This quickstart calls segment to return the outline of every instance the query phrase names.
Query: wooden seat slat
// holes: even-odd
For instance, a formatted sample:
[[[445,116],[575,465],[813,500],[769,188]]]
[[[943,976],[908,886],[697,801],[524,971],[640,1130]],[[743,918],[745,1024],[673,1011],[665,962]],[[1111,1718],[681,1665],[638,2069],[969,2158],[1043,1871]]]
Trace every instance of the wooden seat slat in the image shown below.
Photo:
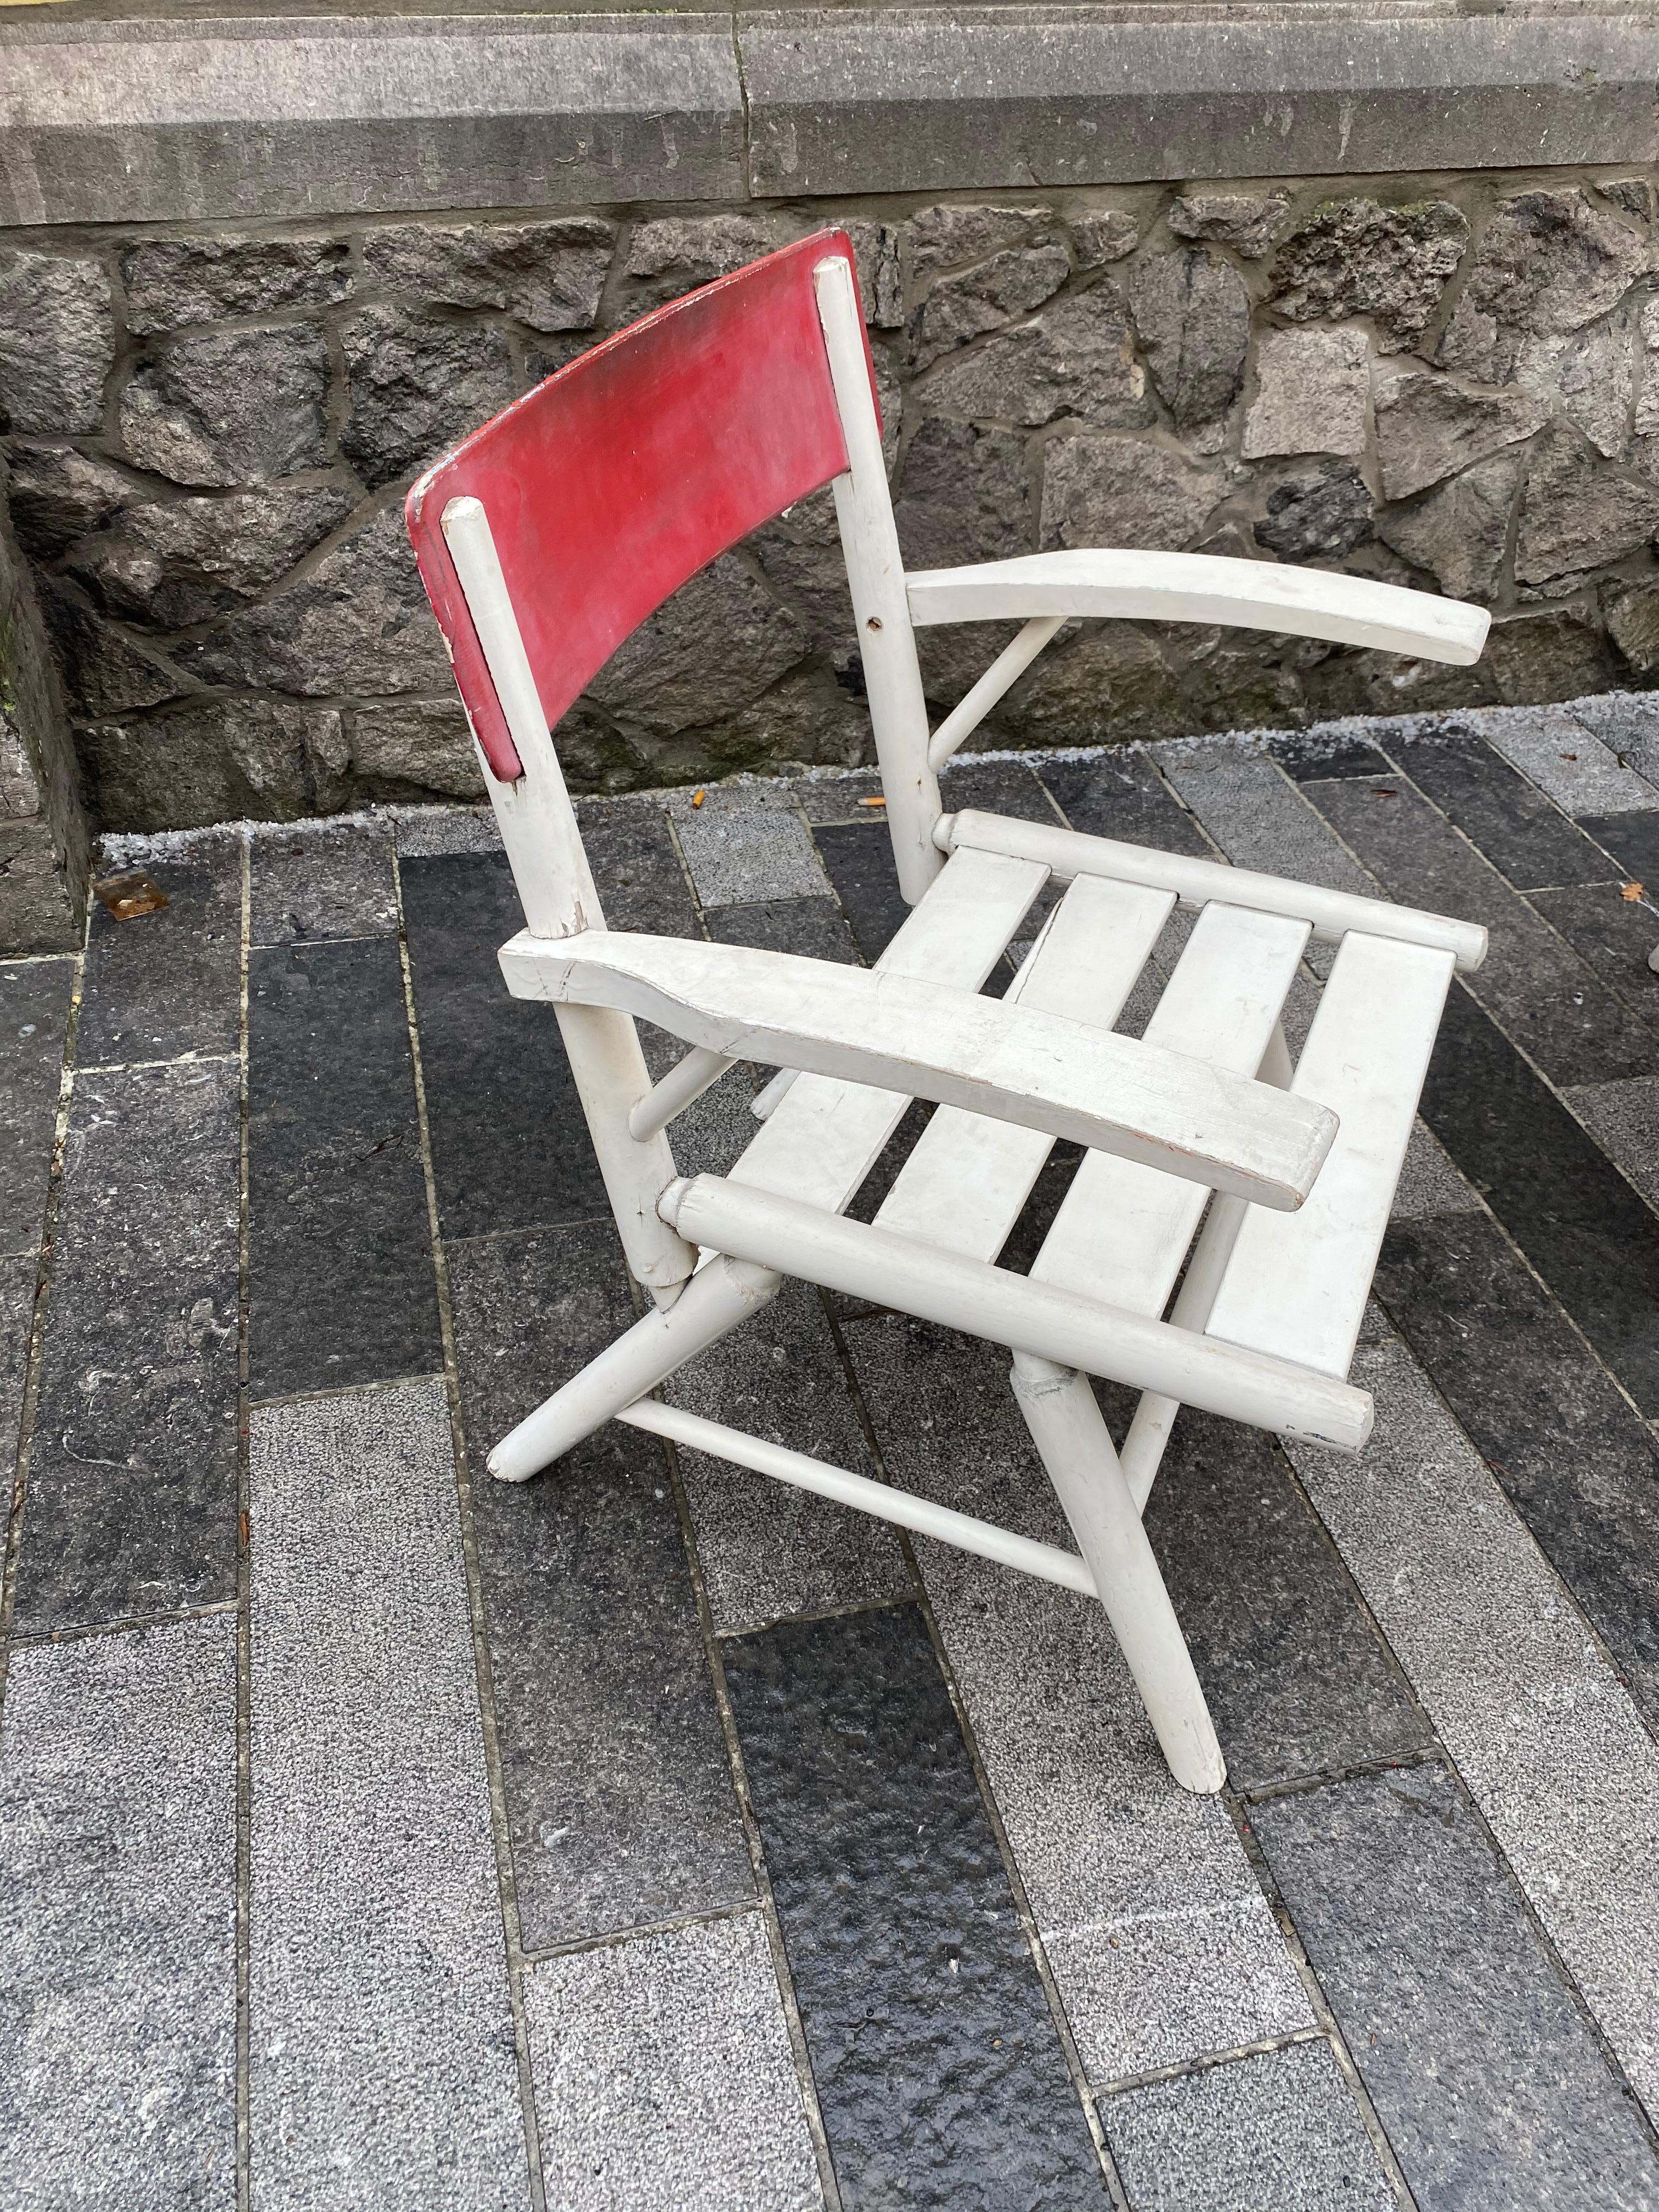
[[[1276,1216],[1256,1206],[1248,1209],[1209,1318],[1206,1332],[1245,1347],[1276,1354],[1338,1378],[1346,1376],[1453,969],[1449,952],[1351,933],[1340,951],[1291,1084],[1292,1091],[1330,1107],[1340,1117],[1340,1131],[1309,1199],[1295,1216]]]

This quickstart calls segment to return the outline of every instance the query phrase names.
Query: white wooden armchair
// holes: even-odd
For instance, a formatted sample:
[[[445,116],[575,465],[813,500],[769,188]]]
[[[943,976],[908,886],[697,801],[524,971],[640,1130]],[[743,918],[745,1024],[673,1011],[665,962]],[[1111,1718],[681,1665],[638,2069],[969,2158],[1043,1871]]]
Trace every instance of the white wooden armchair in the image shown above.
[[[1076,550],[906,576],[895,533],[851,246],[835,231],[811,238],[665,308],[574,362],[465,442],[412,488],[407,520],[472,726],[527,924],[500,955],[509,990],[556,1009],[629,1262],[656,1307],[495,1447],[492,1473],[522,1480],[616,1418],[1101,1599],[1176,1777],[1190,1790],[1216,1790],[1224,1772],[1208,1711],[1139,1516],[1181,1403],[1352,1451],[1369,1435],[1371,1402],[1345,1379],[1450,974],[1483,958],[1480,928],[1304,884],[979,812],[943,813],[937,769],[1067,618],[1112,617],[1255,626],[1468,664],[1479,657],[1488,617],[1464,605],[1320,571],[1146,551]],[[620,641],[691,574],[750,531],[824,483],[833,483],[899,880],[914,910],[874,969],[606,930],[549,731]],[[1012,1350],[1014,1392],[1076,1538],[1077,1553],[1041,1544],[665,1404],[652,1395],[666,1377],[771,1298],[786,1273],[980,1335]],[[755,1103],[763,1125],[729,1176],[680,1172],[666,1135],[672,1119],[741,1058],[781,1070]],[[930,737],[914,641],[916,626],[1017,617],[1025,628]],[[1057,1137],[1088,1148],[1029,1277],[997,1267],[998,1255]],[[1112,1028],[1175,907],[1199,917],[1142,1041]],[[842,1215],[914,1097],[938,1107],[870,1226]],[[1310,937],[1340,946],[1301,1060],[1290,1062],[1279,1013]],[[1066,886],[1002,1000],[980,989],[1048,884]],[[1142,1393],[1121,1448],[1108,1435],[1089,1376]],[[686,1055],[653,1086],[632,1017],[684,1038]]]

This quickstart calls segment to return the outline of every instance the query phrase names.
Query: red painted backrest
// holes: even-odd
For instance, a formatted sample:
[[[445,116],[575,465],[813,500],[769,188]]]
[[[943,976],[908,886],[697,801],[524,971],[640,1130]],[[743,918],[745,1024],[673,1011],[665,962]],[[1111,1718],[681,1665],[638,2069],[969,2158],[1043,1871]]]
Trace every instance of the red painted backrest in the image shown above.
[[[556,723],[619,644],[689,577],[750,532],[848,467],[813,286],[813,268],[834,254],[854,259],[846,234],[830,230],[810,237],[664,307],[582,356],[473,434],[411,487],[405,514],[424,585],[447,640],[473,727],[498,780],[514,781],[521,773],[441,528],[450,500],[470,494],[483,504],[549,726]]]

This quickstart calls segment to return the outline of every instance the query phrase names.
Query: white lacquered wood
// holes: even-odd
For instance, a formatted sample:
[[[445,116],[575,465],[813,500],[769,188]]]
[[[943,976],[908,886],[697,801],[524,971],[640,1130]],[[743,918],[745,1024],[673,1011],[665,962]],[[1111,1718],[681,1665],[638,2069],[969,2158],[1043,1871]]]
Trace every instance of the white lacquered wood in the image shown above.
[[[605,929],[603,915],[483,507],[476,498],[452,500],[442,516],[443,533],[525,774],[511,786],[495,780],[479,747],[478,755],[532,938],[548,940]],[[678,1172],[666,1138],[659,1132],[640,1141],[630,1134],[628,1119],[652,1088],[635,1024],[622,1012],[574,1007],[561,1009],[561,1031],[628,1261],[636,1278],[658,1297],[670,1296],[696,1265],[696,1252],[671,1233],[658,1212],[657,1198]]]
[[[1063,617],[1042,617],[1027,623],[934,732],[928,745],[928,762],[934,769],[941,769],[1063,625]]]
[[[833,490],[865,676],[866,694],[901,890],[910,904],[919,902],[939,871],[932,832],[942,808],[936,775],[927,758],[927,717],[867,362],[862,314],[854,277],[847,260],[839,254],[818,264],[814,272],[817,301],[848,461],[848,473],[834,480]]]
[[[1201,1794],[1218,1790],[1225,1779],[1224,1764],[1193,1662],[1091,1388],[1083,1374],[1016,1352],[1012,1367],[1014,1395],[1085,1560],[1176,1781]]]
[[[633,1109],[629,1118],[629,1133],[640,1142],[665,1126],[721,1079],[735,1064],[734,1060],[700,1047],[694,1047],[660,1079],[646,1097]]]
[[[778,1274],[739,1260],[717,1257],[697,1269],[671,1307],[649,1313],[615,1340],[499,1442],[489,1456],[489,1470],[497,1480],[526,1480],[657,1387],[685,1363],[768,1304],[781,1285]]]
[[[922,1133],[876,1217],[879,1225],[988,1262],[999,1254],[1052,1147],[1052,1139],[1042,1133],[942,1106]],[[1172,895],[1085,878],[1073,884],[1053,912],[1006,995],[1011,1002],[1108,1028],[1115,1021],[1175,902]]]
[[[676,1184],[663,1198],[664,1214],[691,1241],[821,1285],[1134,1388],[1151,1389],[1224,1415],[1348,1452],[1360,1449],[1370,1431],[1371,1407],[1368,1395],[1285,1360],[1244,1351],[953,1254],[719,1177],[702,1176]]]
[[[848,1470],[835,1468],[806,1455],[649,1399],[642,1399],[616,1415],[623,1422],[969,1552],[1092,1597],[1097,1594],[1085,1560],[1059,1547],[1035,1541]]]
[[[1206,1204],[1206,1190],[1136,1163],[1095,1152],[1080,1165],[1031,1271],[1035,1278],[1150,1316],[1162,1312]],[[1255,1074],[1269,1045],[1309,934],[1304,922],[1214,903],[1203,910],[1145,1032],[1146,1040],[1240,1074]]]
[[[750,1111],[756,1121],[767,1121],[797,1080],[801,1071],[782,1067],[776,1072],[750,1102]]]
[[[1247,1210],[1246,1202],[1228,1194],[1214,1198],[1194,1249],[1170,1318],[1172,1326],[1202,1332]],[[1121,1454],[1123,1473],[1137,1511],[1143,1510],[1154,1483],[1179,1407],[1177,1400],[1147,1390],[1139,1398]]]
[[[1473,971],[1485,957],[1488,933],[1475,924],[1214,862],[1139,848],[1060,828],[966,810],[942,818],[935,833],[944,849],[993,851],[1042,861],[1059,881],[1091,873],[1174,891],[1183,908],[1198,908],[1215,900],[1308,921],[1317,939],[1338,943],[1349,930],[1452,952],[1461,970]]]
[[[1291,1094],[1317,1098],[1340,1115],[1340,1133],[1293,1237],[1281,1237],[1258,1208],[1248,1212],[1206,1325],[1214,1336],[1291,1358],[1334,1376],[1346,1375],[1452,971],[1449,955],[1354,934],[1344,940],[1291,1081]]]
[[[1404,653],[1460,665],[1478,660],[1490,627],[1490,616],[1484,608],[1356,576],[1259,561],[1142,550],[1062,550],[963,568],[914,573],[908,580],[911,616],[918,626],[1016,617],[1115,617],[1259,629]]]
[[[997,1117],[1246,1196],[1260,1206],[1294,1208],[1307,1194],[1336,1131],[1333,1116],[1313,1104],[1188,1056],[1006,1002],[893,975],[744,946],[600,931],[551,942],[522,933],[501,949],[500,965],[514,995],[550,1002],[616,1007],[714,1052],[849,1079]]]
[[[861,1184],[910,1103],[908,1097],[814,1075],[799,1076],[732,1170],[732,1179],[836,1212],[847,1204]],[[1038,865],[983,854],[955,855],[876,962],[878,970],[938,980],[966,990],[978,990],[1042,889],[1048,872]]]

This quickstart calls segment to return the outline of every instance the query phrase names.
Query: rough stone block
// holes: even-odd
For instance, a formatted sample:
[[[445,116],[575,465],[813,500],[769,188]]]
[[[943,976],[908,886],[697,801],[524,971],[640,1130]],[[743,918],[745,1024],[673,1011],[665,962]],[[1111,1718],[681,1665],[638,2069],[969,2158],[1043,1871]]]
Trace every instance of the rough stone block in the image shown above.
[[[918,372],[974,338],[1042,305],[1071,276],[1071,264],[1062,246],[1049,245],[1023,251],[1010,249],[964,272],[939,280],[911,320],[907,349],[912,371]]]
[[[335,811],[344,801],[349,760],[338,712],[276,699],[206,699],[148,719],[95,723],[82,732],[80,740],[101,830],[143,831],[202,826],[229,819],[292,820],[310,813]]]
[[[184,687],[177,673],[160,654],[143,650],[52,580],[42,579],[40,596],[41,607],[71,713],[84,719],[120,714],[159,703],[177,695]]]
[[[439,692],[451,682],[447,658],[421,585],[398,507],[383,507],[362,529],[327,552],[307,574],[263,603],[231,617],[216,633],[178,650],[179,659],[206,681],[313,696],[382,696],[403,691]]]
[[[1638,368],[1634,342],[1637,317],[1627,302],[1601,320],[1577,332],[1540,336],[1523,342],[1512,371],[1517,386],[1547,404],[1559,406],[1607,458],[1621,458],[1629,447]]]
[[[26,252],[0,252],[0,413],[7,429],[21,432],[94,433],[101,426],[103,389],[115,356],[110,282],[101,264],[94,259],[62,258]]]
[[[148,240],[125,250],[120,260],[129,331],[143,334],[227,319],[258,315],[294,307],[332,305],[349,296],[352,285],[346,244],[332,239],[244,236]]]
[[[739,556],[727,554],[692,578],[618,648],[589,686],[589,696],[622,722],[665,735],[722,720],[738,707],[749,704],[804,656],[811,642],[800,623],[776,602]]]
[[[514,380],[506,333],[492,326],[455,323],[378,303],[356,314],[342,330],[351,412],[340,436],[340,448],[370,487],[410,476],[495,413],[514,396]]]
[[[1390,209],[1363,198],[1324,206],[1282,241],[1276,256],[1270,298],[1280,314],[1295,322],[1339,320],[1361,313],[1372,318],[1382,352],[1400,350],[1413,345],[1429,325],[1447,279],[1455,272],[1468,242],[1468,224],[1457,207],[1442,200]]]
[[[127,508],[112,531],[79,541],[70,555],[69,567],[112,615],[170,630],[207,621],[234,607],[276,580],[348,517],[358,501],[356,491],[331,484],[278,485],[262,490],[141,504]]]
[[[10,520],[22,550],[44,562],[54,559],[78,538],[104,528],[125,506],[143,495],[129,472],[100,458],[82,453],[73,448],[16,441],[9,447]]]
[[[896,505],[896,520],[906,564],[917,569],[960,565],[1016,556],[1031,549],[1031,528],[1024,441],[1011,433],[931,416],[919,425],[906,453]]]
[[[930,405],[945,413],[1036,427],[1067,412],[1102,428],[1141,427],[1152,418],[1144,373],[1134,358],[1124,296],[1112,279],[1103,279],[1089,291],[1062,301],[1028,324],[991,339],[975,352],[936,371],[927,389]]]
[[[1652,268],[1651,248],[1613,212],[1593,204],[1581,187],[1525,192],[1501,204],[1478,245],[1466,286],[1440,344],[1439,357],[1445,364],[1487,380],[1507,380],[1527,337],[1580,329],[1616,305],[1631,285]]]
[[[69,950],[79,942],[88,875],[88,839],[80,792],[80,779],[59,684],[34,590],[5,518],[5,467],[0,463],[0,951],[24,952]]]
[[[1150,257],[1139,264],[1131,290],[1133,319],[1146,349],[1154,383],[1170,408],[1177,430],[1186,432],[1216,421],[1230,408],[1243,383],[1249,329],[1250,301],[1237,270],[1218,257],[1199,249]]]
[[[776,222],[741,213],[700,217],[672,216],[638,224],[632,235],[626,267],[629,277],[650,280],[635,289],[636,311],[654,305],[737,270],[783,243]]]
[[[1575,698],[1606,687],[1609,678],[1609,661],[1601,632],[1580,611],[1563,608],[1545,613],[1512,617],[1494,623],[1483,659],[1503,703],[1512,705],[1542,703]]]
[[[483,779],[464,708],[457,698],[437,700],[404,700],[357,708],[351,718],[351,756],[356,775],[379,796],[386,795],[380,787],[390,785],[476,801],[483,795]]]
[[[1054,210],[1042,206],[963,205],[947,204],[924,209],[911,218],[904,231],[910,268],[916,277],[924,279],[945,269],[963,267],[1006,250],[1046,240],[1054,221]]]
[[[1540,433],[1532,451],[1516,544],[1516,569],[1518,580],[1533,584],[1594,568],[1632,551],[1659,530],[1659,484],[1628,475],[1602,461],[1571,428],[1557,422]]]
[[[1306,453],[1356,454],[1364,450],[1368,345],[1364,331],[1346,329],[1271,331],[1261,338],[1256,360],[1258,390],[1246,420],[1243,449],[1245,459]]]
[[[1376,524],[1377,537],[1411,562],[1433,574],[1445,592],[1456,598],[1491,599],[1499,579],[1522,465],[1519,455],[1500,452],[1434,489],[1414,505],[1387,514]]]
[[[1606,617],[1608,632],[1620,652],[1633,668],[1644,673],[1659,665],[1659,585],[1649,584],[1637,586],[1610,597],[1607,605]]]
[[[118,425],[127,454],[136,464],[185,485],[222,486],[264,483],[326,461],[325,411],[329,380],[328,355],[321,333],[303,325],[260,330],[212,332],[179,341],[130,381],[121,395]]]
[[[849,219],[842,224],[853,246],[859,276],[861,305],[866,323],[883,329],[898,329],[905,318],[899,228],[890,224]]]
[[[1376,393],[1375,410],[1378,458],[1384,497],[1390,501],[1407,498],[1454,472],[1531,435],[1546,419],[1546,407],[1513,391],[1469,392],[1444,377],[1422,373],[1404,375],[1382,386]]]
[[[1210,241],[1227,246],[1247,260],[1262,259],[1269,252],[1289,222],[1290,195],[1281,192],[1269,196],[1221,192],[1185,195],[1174,201],[1168,216],[1169,228],[1179,238]]]
[[[1310,476],[1288,478],[1277,484],[1267,496],[1266,516],[1254,526],[1255,540],[1282,560],[1294,562],[1338,557],[1351,551],[1370,533],[1372,513],[1370,493],[1358,469],[1340,465]]]
[[[1043,546],[1124,545],[1151,550],[1179,550],[1197,536],[1225,489],[1214,475],[1165,450],[1128,436],[1054,438],[1045,447],[1041,528]]]
[[[431,226],[413,224],[369,231],[362,243],[365,270],[371,281],[427,302],[506,312],[537,331],[552,332],[591,329],[595,321],[615,243],[615,228],[594,217],[572,216],[538,224]]]
[[[1121,210],[1103,210],[1075,217],[1068,226],[1073,250],[1079,268],[1091,269],[1127,258],[1139,242],[1139,227],[1134,216]]]
[[[1065,649],[1049,648],[1009,695],[1007,712],[1017,723],[1024,744],[1050,746],[1085,745],[1129,738],[1168,737],[1183,732],[1188,722],[1176,681],[1150,639],[1122,624],[1091,624]]]

